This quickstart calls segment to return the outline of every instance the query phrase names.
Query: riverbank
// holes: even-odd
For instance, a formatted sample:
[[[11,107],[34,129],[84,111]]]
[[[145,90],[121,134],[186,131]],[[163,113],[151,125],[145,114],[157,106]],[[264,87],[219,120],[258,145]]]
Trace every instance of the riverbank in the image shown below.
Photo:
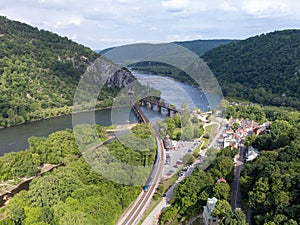
[[[50,114],[51,114],[56,111],[62,112],[60,111],[63,110],[64,110],[64,112],[59,114],[54,113],[57,115],[52,115],[39,118],[30,121],[26,121],[22,123],[19,123],[8,126],[0,126],[0,129],[2,129],[14,127],[26,124],[30,124],[41,121],[50,119],[57,118],[74,114],[74,115],[86,112],[90,112],[108,109],[112,109],[112,108],[116,109],[125,108],[129,106],[130,105],[126,106],[125,105],[123,106],[113,106],[97,107],[93,109],[84,110],[74,111],[74,106],[66,106],[58,108],[48,109],[44,109],[46,110],[50,110],[48,113],[50,112]],[[97,104],[101,103],[102,102],[98,102]],[[43,111],[39,111],[42,113],[43,113]],[[51,112],[52,111],[52,113]]]

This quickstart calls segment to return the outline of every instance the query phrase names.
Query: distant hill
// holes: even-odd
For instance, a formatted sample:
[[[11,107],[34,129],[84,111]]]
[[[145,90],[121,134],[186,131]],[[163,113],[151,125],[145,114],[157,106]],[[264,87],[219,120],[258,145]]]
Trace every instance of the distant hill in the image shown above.
[[[190,50],[200,56],[201,56],[206,52],[212,49],[226,44],[236,42],[240,40],[226,39],[216,39],[214,40],[200,40],[184,41],[180,41],[174,42],[174,43],[182,46]]]
[[[210,68],[214,73],[222,87],[224,94],[229,97],[239,99],[243,99],[267,105],[284,106],[288,106],[300,109],[300,30],[285,30],[283,31],[278,31],[249,38],[245,40],[224,45],[211,50],[205,53],[202,58],[207,62]]]
[[[74,42],[65,37],[61,37],[56,34],[36,28],[30,26],[26,24],[10,20],[5,17],[0,16],[0,119],[0,127],[6,127],[12,125],[29,122],[43,118],[70,113],[70,107],[73,103],[73,97],[79,80],[88,66],[100,55],[88,48]],[[111,94],[107,91],[106,96]]]
[[[184,72],[172,66],[163,63],[157,62],[139,62],[129,66],[134,70],[136,70],[148,73],[155,74],[163,76],[168,76],[173,78],[181,82],[191,84],[195,84],[194,80],[193,80]],[[207,51],[216,47],[224,45],[232,42],[236,42],[238,40],[221,39],[219,40],[196,40],[190,41],[172,42],[174,43],[182,46],[199,55],[200,56],[204,54]],[[113,48],[108,48],[110,49],[105,49],[99,52],[103,54]]]
[[[212,40],[199,40],[183,41],[179,41],[171,42],[180,45],[190,50],[200,56],[202,56],[205,52],[217,47],[221,45],[227,44],[229,43],[238,41],[239,40],[227,39],[216,39]],[[95,50],[95,52],[102,54],[104,54],[109,51],[113,49],[114,49],[114,47],[110,47],[102,50]]]

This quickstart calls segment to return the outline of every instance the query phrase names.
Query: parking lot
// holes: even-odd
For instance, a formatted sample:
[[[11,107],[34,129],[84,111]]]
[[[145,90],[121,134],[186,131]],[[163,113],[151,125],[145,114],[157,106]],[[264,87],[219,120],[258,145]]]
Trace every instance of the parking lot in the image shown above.
[[[166,159],[163,172],[163,176],[165,179],[169,178],[176,173],[177,169],[182,165],[183,161],[183,157],[188,153],[192,154],[195,148],[199,142],[190,141],[182,142],[184,141],[175,142],[173,141],[174,146],[176,146],[175,150],[166,151]]]

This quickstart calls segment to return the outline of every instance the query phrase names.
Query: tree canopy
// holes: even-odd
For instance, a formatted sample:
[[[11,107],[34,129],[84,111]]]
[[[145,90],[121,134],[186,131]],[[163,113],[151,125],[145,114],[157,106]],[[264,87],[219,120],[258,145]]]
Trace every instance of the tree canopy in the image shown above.
[[[220,46],[205,53],[203,56],[204,61],[208,63],[208,65],[216,77],[222,88],[224,95],[236,99],[242,99],[266,105],[283,106],[288,106],[300,109],[300,76],[299,72],[300,60],[300,30],[284,30],[256,36],[238,42],[234,42]]]

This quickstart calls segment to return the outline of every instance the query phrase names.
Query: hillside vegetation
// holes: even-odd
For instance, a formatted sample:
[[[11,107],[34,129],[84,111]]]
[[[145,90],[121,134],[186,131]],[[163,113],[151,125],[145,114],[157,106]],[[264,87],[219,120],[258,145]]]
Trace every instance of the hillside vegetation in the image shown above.
[[[74,42],[65,37],[61,37],[53,33],[35,28],[20,22],[12,21],[4,17],[0,17],[0,122],[0,127],[5,127],[59,115],[70,113],[75,91],[78,83],[81,77],[85,72],[88,66],[101,55],[94,52],[90,49]],[[127,81],[132,81],[134,78],[129,71],[119,70],[108,82],[98,100],[102,102],[102,107],[109,106],[113,98]],[[117,82],[116,86],[113,82]]]
[[[59,108],[72,105],[73,96],[77,83],[91,61],[99,56],[91,50],[70,40],[65,37],[63,38],[53,33],[35,28],[22,23],[10,20],[4,17],[0,17],[0,102],[0,127],[8,126],[51,116],[65,112],[68,109],[52,110],[46,110],[52,108]]]
[[[136,125],[126,137],[133,143],[137,143],[146,139],[150,142],[146,151],[136,151],[130,147],[125,146],[121,141],[116,140],[106,145],[109,153],[118,159],[117,161],[110,160],[105,162],[107,169],[96,170],[97,166],[91,167],[90,161],[86,160],[87,151],[83,152],[86,158],[80,157],[80,150],[77,144],[91,146],[108,139],[106,132],[107,128],[96,125],[83,124],[75,127],[76,132],[81,132],[80,139],[75,139],[74,132],[68,129],[51,133],[48,138],[40,137],[33,137],[29,138],[30,147],[24,151],[8,153],[0,158],[0,186],[13,181],[18,184],[21,178],[34,176],[40,170],[39,166],[46,164],[56,164],[63,163],[63,166],[46,173],[33,179],[29,186],[28,190],[23,190],[10,199],[7,205],[0,209],[0,225],[11,225],[15,224],[24,225],[57,225],[61,224],[68,225],[114,225],[123,212],[137,197],[141,190],[140,186],[131,186],[123,184],[120,179],[125,177],[131,180],[147,179],[147,174],[140,173],[135,176],[129,177],[133,172],[126,174],[121,165],[129,166],[133,165],[137,168],[149,168],[144,166],[152,165],[155,157],[156,143],[149,126],[145,124]],[[92,158],[99,161],[104,155],[98,154],[100,150],[92,148],[91,154],[97,151],[98,156]],[[120,175],[117,183],[110,174]]]
[[[257,36],[241,41],[224,45],[204,53],[203,58],[208,64],[210,68],[214,73],[218,80],[223,90],[225,96],[238,99],[244,99],[266,105],[285,106],[289,106],[300,109],[300,30],[285,30]]]
[[[300,186],[300,172],[299,168],[300,152],[299,153],[300,141],[299,137],[300,131],[300,115],[299,111],[285,110],[287,109],[272,107],[261,107],[257,105],[250,106],[246,105],[229,106],[227,109],[228,116],[272,121],[267,133],[258,136],[254,135],[246,137],[246,143],[258,148],[260,156],[254,160],[246,163],[240,178],[242,197],[242,208],[250,207],[253,211],[252,216],[252,224],[257,225],[275,225],[279,224],[288,225],[296,225],[300,223],[299,215],[300,211],[300,206],[299,202],[300,194],[299,190]],[[260,119],[256,116],[259,115]]]

